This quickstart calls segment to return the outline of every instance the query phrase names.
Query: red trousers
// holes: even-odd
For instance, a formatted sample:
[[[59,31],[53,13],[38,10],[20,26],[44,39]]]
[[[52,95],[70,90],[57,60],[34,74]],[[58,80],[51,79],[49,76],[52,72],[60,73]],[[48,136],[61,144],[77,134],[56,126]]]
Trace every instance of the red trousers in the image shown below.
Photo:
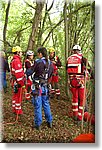
[[[56,94],[56,96],[59,96],[60,94],[60,90],[58,85],[59,79],[58,75],[54,76],[52,76],[51,80],[51,84],[52,88],[50,93],[52,94]]]
[[[21,107],[22,99],[23,91],[21,86],[19,89],[18,87],[18,92],[16,93],[15,94],[13,90],[12,95],[12,109],[14,113],[18,114],[22,114],[23,112]]]
[[[74,117],[78,117],[79,120],[82,120],[83,107],[84,93],[85,92],[84,89],[85,91],[84,87],[77,88],[71,87],[71,89],[70,89],[72,93],[72,105],[73,115]]]
[[[31,89],[32,81],[29,79],[27,79],[26,87],[26,91],[25,96],[26,100],[30,100],[31,98]]]

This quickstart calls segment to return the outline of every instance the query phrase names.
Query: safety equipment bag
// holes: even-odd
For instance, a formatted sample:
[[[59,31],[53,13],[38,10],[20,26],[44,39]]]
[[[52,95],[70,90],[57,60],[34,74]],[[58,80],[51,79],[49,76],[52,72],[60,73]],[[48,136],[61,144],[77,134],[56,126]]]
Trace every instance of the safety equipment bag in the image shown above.
[[[71,55],[69,58],[68,56],[67,62],[68,66],[67,64],[67,70],[68,74],[72,74],[74,73],[78,74],[76,73],[81,73],[81,68],[82,58],[82,54],[75,54]]]

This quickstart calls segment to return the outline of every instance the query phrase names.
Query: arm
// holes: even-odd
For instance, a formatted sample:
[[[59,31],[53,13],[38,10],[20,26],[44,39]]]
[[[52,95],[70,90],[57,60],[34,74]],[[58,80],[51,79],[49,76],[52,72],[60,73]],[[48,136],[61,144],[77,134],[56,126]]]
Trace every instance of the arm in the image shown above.
[[[12,70],[13,68],[14,75],[18,84],[21,86],[25,85],[24,84],[24,73],[21,62],[17,60],[15,60],[12,65]]]
[[[35,62],[33,63],[35,64],[26,70],[26,75],[28,76],[32,75],[35,71],[37,66],[37,63]]]
[[[60,60],[59,57],[57,57],[56,64],[57,67],[61,67],[62,65]]]
[[[28,69],[32,66],[31,65],[29,61],[26,61],[25,64],[25,68]]]
[[[86,70],[87,69],[89,73],[90,74],[92,79],[94,78],[93,72],[91,67],[88,61],[88,64],[87,62],[88,60],[84,57],[82,57],[82,65],[85,69]],[[87,63],[87,67],[86,69],[86,65]]]

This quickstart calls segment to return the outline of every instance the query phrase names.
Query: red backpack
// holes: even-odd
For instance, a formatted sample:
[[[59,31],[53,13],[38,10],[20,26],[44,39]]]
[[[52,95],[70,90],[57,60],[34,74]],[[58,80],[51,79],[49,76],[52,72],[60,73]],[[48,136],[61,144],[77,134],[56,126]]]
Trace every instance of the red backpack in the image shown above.
[[[75,54],[71,55],[69,58],[68,56],[67,63],[68,64],[67,67],[68,69],[67,70],[68,74],[72,74],[77,73],[75,74],[81,73],[81,68],[82,58],[82,54]]]

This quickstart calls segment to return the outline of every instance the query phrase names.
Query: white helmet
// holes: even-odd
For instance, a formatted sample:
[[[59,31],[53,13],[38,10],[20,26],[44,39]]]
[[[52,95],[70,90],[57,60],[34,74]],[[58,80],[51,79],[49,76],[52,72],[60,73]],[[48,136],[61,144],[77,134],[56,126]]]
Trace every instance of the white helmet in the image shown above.
[[[34,55],[34,52],[30,50],[28,50],[26,54],[28,56]]]
[[[81,51],[81,47],[79,45],[75,45],[73,48],[73,50],[77,50]]]

